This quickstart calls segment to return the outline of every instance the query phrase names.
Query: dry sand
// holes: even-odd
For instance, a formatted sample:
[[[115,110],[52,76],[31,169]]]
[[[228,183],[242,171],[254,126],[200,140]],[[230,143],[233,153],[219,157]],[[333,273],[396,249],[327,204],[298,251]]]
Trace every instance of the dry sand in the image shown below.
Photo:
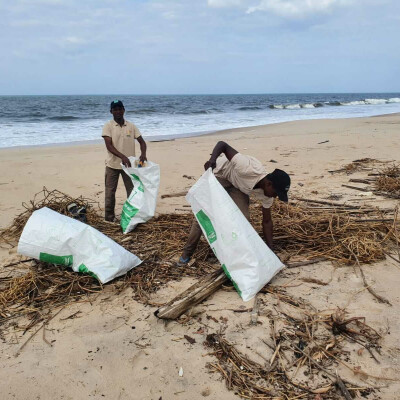
[[[221,290],[197,307],[196,311],[213,317],[206,328],[196,320],[184,325],[174,322],[164,323],[153,316],[154,308],[134,302],[129,289],[118,296],[107,289],[91,302],[76,303],[66,307],[49,325],[45,335],[52,347],[45,343],[40,333],[28,343],[19,356],[14,356],[26,337],[19,331],[8,330],[0,336],[0,399],[7,399],[164,399],[234,399],[238,397],[228,390],[218,374],[209,374],[206,363],[215,360],[202,345],[207,333],[217,332],[222,324],[226,329],[226,337],[244,351],[258,351],[269,359],[273,353],[259,339],[268,337],[268,317],[260,316],[260,326],[249,326],[250,314],[228,311],[244,305],[235,292]],[[224,131],[211,135],[148,144],[148,157],[161,165],[162,174],[160,195],[186,191],[202,173],[203,166],[217,140],[225,140],[240,152],[254,156],[264,163],[268,169],[282,168],[292,175],[291,195],[324,200],[331,194],[343,196],[342,201],[394,207],[397,203],[378,196],[363,198],[359,192],[340,186],[349,180],[345,175],[328,173],[354,160],[367,157],[388,161],[399,161],[400,114],[367,118],[302,121]],[[389,259],[363,268],[368,280],[377,292],[389,300],[392,306],[378,303],[363,287],[362,278],[350,267],[336,268],[327,262],[281,272],[272,282],[276,285],[289,284],[288,292],[308,300],[319,310],[346,307],[351,316],[365,316],[369,325],[385,333],[379,365],[365,352],[358,356],[354,348],[351,356],[362,369],[376,375],[397,379],[400,371],[399,360],[400,265]],[[2,173],[0,180],[0,227],[6,227],[22,209],[21,203],[29,200],[45,186],[49,189],[58,189],[74,196],[81,195],[96,199],[104,205],[104,163],[105,151],[103,143],[75,146],[8,149],[0,150],[0,166]],[[185,278],[160,290],[154,297],[155,302],[164,302],[194,282]],[[157,211],[161,213],[178,211],[186,203],[183,197],[159,199]],[[398,399],[399,382],[377,381],[377,385],[388,385],[370,398]],[[1,266],[16,259],[15,249],[1,251]],[[301,277],[313,277],[330,283],[325,287],[300,281]],[[118,211],[124,200],[124,188],[121,180],[117,195]],[[185,334],[195,338],[197,343],[189,344],[184,338]],[[356,379],[351,372],[341,371],[347,378]],[[184,372],[183,377],[177,375],[181,366]],[[65,319],[78,311],[76,318]]]

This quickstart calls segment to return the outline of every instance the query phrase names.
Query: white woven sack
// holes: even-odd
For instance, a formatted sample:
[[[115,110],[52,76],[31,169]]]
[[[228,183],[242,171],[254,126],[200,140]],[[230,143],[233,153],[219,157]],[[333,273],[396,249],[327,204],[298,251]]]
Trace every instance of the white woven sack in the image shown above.
[[[232,281],[237,291],[244,301],[250,300],[274,277],[284,266],[277,256],[271,251],[251,225],[222,186],[215,177],[210,167],[189,191],[186,197],[199,224],[209,244],[226,274]]]
[[[137,165],[139,159],[134,157],[129,157],[132,167],[127,168],[121,164],[122,168],[126,174],[128,174],[132,180],[134,187],[130,195],[124,204],[121,216],[120,224],[124,233],[127,233],[131,231],[140,223],[146,222],[154,216],[156,207],[160,180],[160,169],[159,165],[148,160],[142,168]]]
[[[89,274],[104,283],[124,274],[142,262],[137,256],[131,253],[105,235],[88,225],[58,213],[45,207],[34,212],[28,220],[21,235],[18,245],[18,253],[30,257],[43,261],[72,267],[73,271]]]

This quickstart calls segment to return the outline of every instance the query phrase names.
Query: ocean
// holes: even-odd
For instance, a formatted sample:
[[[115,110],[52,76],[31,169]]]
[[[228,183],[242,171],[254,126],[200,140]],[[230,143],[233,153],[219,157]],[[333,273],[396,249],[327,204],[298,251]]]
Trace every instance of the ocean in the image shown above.
[[[288,121],[309,119],[361,117],[400,112],[400,93],[366,93],[324,94],[255,94],[233,95],[113,95],[25,96],[0,96],[0,147],[29,146],[101,140],[101,133],[103,124],[112,117],[109,111],[109,105],[112,100],[119,99],[123,101],[126,109],[125,118],[137,125],[146,140],[165,140],[181,137],[199,135],[225,129],[268,124]]]

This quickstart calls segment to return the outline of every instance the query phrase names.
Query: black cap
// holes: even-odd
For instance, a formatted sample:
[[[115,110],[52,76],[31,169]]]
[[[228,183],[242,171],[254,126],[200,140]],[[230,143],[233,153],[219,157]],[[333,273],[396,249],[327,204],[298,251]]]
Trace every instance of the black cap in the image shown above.
[[[279,199],[284,202],[288,202],[288,192],[290,188],[291,181],[289,175],[285,172],[284,171],[279,169],[275,169],[272,173],[268,174],[267,177],[272,183],[275,190],[277,194]]]
[[[110,106],[110,110],[114,109],[112,108],[117,108],[119,107],[124,108],[124,106],[121,100],[115,100],[111,102]]]

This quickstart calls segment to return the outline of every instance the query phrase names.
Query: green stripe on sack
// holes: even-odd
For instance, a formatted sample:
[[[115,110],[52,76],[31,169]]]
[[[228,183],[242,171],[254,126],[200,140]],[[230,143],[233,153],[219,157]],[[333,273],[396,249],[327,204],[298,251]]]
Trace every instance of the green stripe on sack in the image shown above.
[[[210,219],[203,210],[200,210],[197,214],[196,212],[196,217],[198,221],[205,231],[206,233],[207,238],[210,244],[211,244],[217,240],[217,236],[214,228],[212,223]]]
[[[60,265],[69,266],[73,264],[73,256],[71,255],[62,256],[58,256],[46,253],[41,252],[39,256],[40,261],[42,261],[46,262]]]
[[[132,173],[131,176],[136,180],[139,182],[139,187],[137,189],[142,192],[144,192],[144,186],[141,180],[137,175]]]
[[[230,274],[225,265],[224,263],[222,266],[222,268],[226,275],[231,281],[233,284],[233,285],[240,296],[242,297],[242,293],[237,284],[232,278]]]
[[[96,274],[95,274],[88,269],[84,264],[81,264],[78,268],[78,272],[82,273],[87,274],[90,276],[94,277],[95,279],[99,280],[99,279]]]
[[[123,230],[124,232],[131,220],[137,213],[139,209],[132,206],[127,200],[124,204],[121,216],[121,219],[120,224]]]

